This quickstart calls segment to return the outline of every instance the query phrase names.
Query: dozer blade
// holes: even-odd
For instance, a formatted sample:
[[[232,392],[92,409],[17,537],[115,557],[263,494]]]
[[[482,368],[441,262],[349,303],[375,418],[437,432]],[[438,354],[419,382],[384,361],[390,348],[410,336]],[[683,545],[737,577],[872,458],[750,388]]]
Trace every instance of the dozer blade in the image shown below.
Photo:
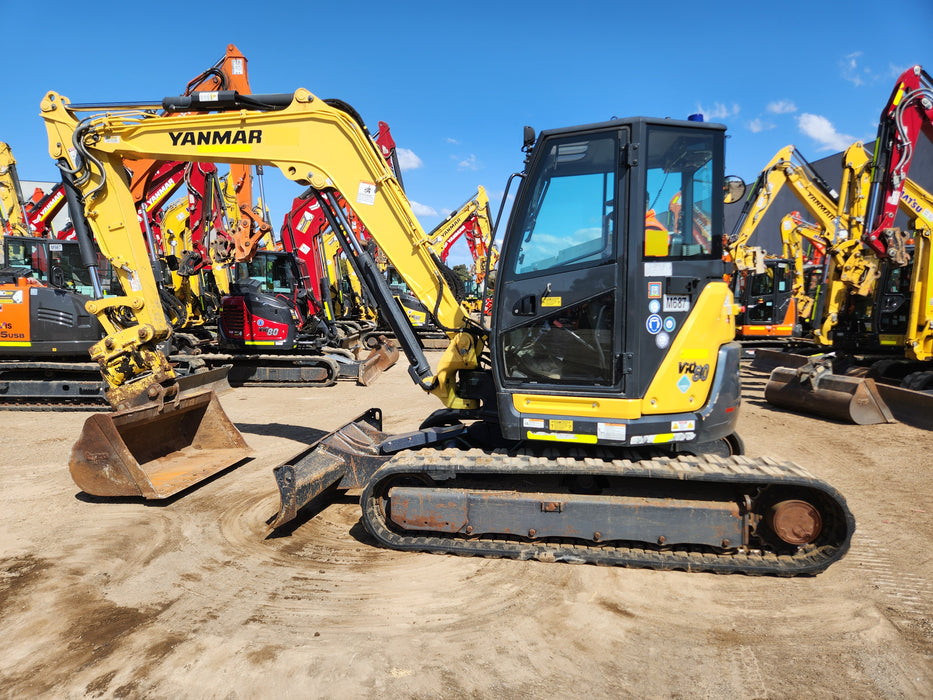
[[[750,366],[752,370],[760,372],[772,372],[776,367],[795,368],[805,365],[814,358],[810,356],[766,348],[755,348],[753,358]]]
[[[893,416],[879,393],[874,381],[869,378],[860,378],[834,374],[821,376],[815,383],[800,379],[798,372],[793,369],[780,367],[774,369],[765,388],[765,399],[774,406],[862,425],[893,422]]]
[[[295,518],[300,508],[333,486],[345,488],[360,488],[366,484],[374,472],[390,458],[379,454],[378,445],[386,436],[381,430],[382,418],[380,409],[371,409],[353,421],[327,435],[273,470],[280,494],[280,505],[278,513],[270,524],[273,530]]]
[[[70,469],[73,480],[84,492],[96,496],[141,496],[147,499],[167,498],[241,461],[252,453],[242,436],[223,411],[213,390],[183,394],[177,401],[145,405],[107,414],[96,414],[89,417],[72,451]]]
[[[907,425],[926,430],[933,430],[933,394],[882,384],[877,384],[876,387],[896,420]]]

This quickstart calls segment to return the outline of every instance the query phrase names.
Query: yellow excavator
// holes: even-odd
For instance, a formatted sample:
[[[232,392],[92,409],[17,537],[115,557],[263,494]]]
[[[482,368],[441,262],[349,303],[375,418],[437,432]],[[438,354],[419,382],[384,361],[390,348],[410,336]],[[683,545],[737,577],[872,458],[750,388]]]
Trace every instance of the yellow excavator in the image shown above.
[[[16,168],[16,161],[8,143],[0,142],[0,226],[4,235],[27,236],[31,235],[25,211],[25,202]]]
[[[818,291],[811,289],[801,292],[800,308],[824,309],[820,317],[828,354],[809,357],[775,354],[764,357],[758,369],[770,362],[777,364],[765,389],[766,400],[778,406],[862,424],[888,422],[895,419],[923,427],[933,427],[928,416],[933,404],[915,392],[933,388],[933,254],[929,245],[933,223],[933,196],[912,180],[904,180],[900,208],[909,219],[905,251],[909,257],[908,265],[899,267],[879,259],[856,240],[846,242],[846,247],[828,246],[827,272]],[[784,240],[796,238],[803,230],[808,237],[819,238],[819,228],[788,215],[782,223],[788,228]],[[796,286],[806,287],[802,270],[798,269]],[[861,283],[843,280],[846,273]]]
[[[352,108],[299,89],[294,94],[241,96],[229,91],[127,106],[80,106],[53,92],[41,101],[51,154],[80,192],[85,217],[117,269],[126,294],[112,303],[135,317],[136,323],[118,328],[98,302],[92,307],[109,331],[96,355],[116,391],[151,394],[155,404],[125,418],[131,428],[122,440],[160,445],[165,429],[195,431],[194,419],[171,422],[173,378],[158,345],[169,334],[152,281],[121,162],[129,157],[271,165],[311,191],[406,352],[413,381],[444,404],[413,433],[393,436],[382,433],[380,409],[373,409],[275,469],[282,501],[273,528],[295,519],[303,505],[331,488],[361,488],[363,524],[381,545],[400,549],[700,571],[790,575],[818,573],[846,553],[855,522],[838,491],[794,464],[745,456],[736,429],[741,391],[732,294],[724,281],[720,235],[697,241],[695,231],[671,227],[667,246],[645,250],[645,202],[680,195],[684,211],[702,210],[714,231],[723,228],[724,126],[692,121],[634,118],[545,131],[524,130],[525,167],[501,250],[491,329],[473,322],[436,267],[426,238],[401,187]],[[433,370],[374,261],[354,237],[337,197],[340,192],[417,298],[431,308],[451,342]],[[83,435],[72,451],[71,472],[83,489],[104,482],[129,482],[98,440],[92,444]],[[194,434],[190,446],[152,459],[200,469],[231,446],[201,444]]]
[[[846,375],[835,374],[853,361],[851,354],[865,351],[865,336],[883,339],[874,329],[893,316],[872,300],[885,292],[879,282],[886,270],[889,278],[911,279],[907,272],[895,272],[910,265],[912,255],[923,255],[923,245],[913,251],[909,248],[910,233],[894,226],[895,215],[906,208],[914,226],[923,230],[922,215],[912,209],[908,176],[921,134],[933,142],[933,79],[917,64],[901,74],[881,114],[874,154],[860,180],[871,174],[866,195],[852,206],[850,220],[859,224],[850,239],[834,244],[825,275],[830,284],[824,289],[820,327],[813,330],[820,343],[829,343],[844,354],[842,359],[831,357],[808,359],[795,368],[775,367],[765,390],[765,398],[774,405],[860,423],[884,422],[895,418],[926,426],[921,417],[930,410],[923,393],[883,391],[890,399],[883,401],[872,377],[850,376],[854,368],[845,368]],[[912,388],[924,388],[927,374],[921,369],[912,379]],[[917,304],[924,305],[922,283],[912,297]],[[921,276],[925,264],[921,258],[914,263]],[[898,294],[890,295],[885,303],[897,303]],[[919,312],[914,318],[925,318]]]
[[[869,158],[861,143],[855,143],[843,153],[841,193],[834,192],[792,144],[778,151],[762,171],[751,190],[727,245],[727,253],[735,265],[734,288],[741,309],[737,319],[737,337],[744,339],[799,338],[803,333],[800,310],[790,282],[795,262],[793,258],[772,256],[760,247],[747,245],[783,188],[787,187],[820,228],[826,246],[838,245],[850,252],[852,245],[845,246],[845,241],[858,237],[861,230],[869,187]],[[840,274],[837,287],[819,299],[833,299],[826,311],[826,321],[818,317],[812,333],[816,341],[827,343],[836,312],[833,304],[842,304],[853,272],[847,272],[845,281]],[[852,267],[856,260],[875,260],[873,255],[855,257],[848,251],[844,257]]]
[[[465,284],[446,264],[447,257],[453,244],[461,238],[465,238],[474,261],[482,248],[482,242],[490,238],[492,226],[488,197],[484,187],[479,186],[475,195],[469,199],[427,234],[429,251],[435,256],[439,271],[443,274],[458,300],[465,301],[467,296]],[[425,347],[444,349],[447,345],[446,335],[436,325],[434,316],[430,309],[409,291],[403,278],[393,266],[387,265],[384,271],[397,300],[413,325],[418,331],[420,340]]]

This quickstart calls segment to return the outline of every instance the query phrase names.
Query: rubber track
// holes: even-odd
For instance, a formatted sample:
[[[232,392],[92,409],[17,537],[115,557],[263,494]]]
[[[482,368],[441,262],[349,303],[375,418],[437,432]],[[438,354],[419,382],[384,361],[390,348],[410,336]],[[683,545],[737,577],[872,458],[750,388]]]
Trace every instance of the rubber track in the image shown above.
[[[98,381],[103,389],[104,382],[101,377],[99,365],[95,362],[86,362],[34,361],[26,359],[22,361],[10,360],[0,361],[0,383],[14,384],[26,374],[37,372],[46,372],[50,374],[49,379],[63,381]],[[101,390],[101,394],[89,395],[80,395],[70,394],[58,396],[50,395],[40,398],[19,398],[5,394],[0,394],[0,411],[108,411],[110,407]],[[33,382],[39,378],[29,377]]]
[[[336,384],[339,374],[339,367],[335,361],[324,355],[291,355],[286,353],[280,354],[248,354],[204,353],[206,354],[193,355],[192,359],[202,360],[209,366],[232,363],[235,368],[237,364],[245,364],[251,362],[273,366],[277,365],[284,367],[291,365],[295,367],[308,367],[315,366],[322,367],[328,371],[328,378],[319,382],[302,380],[286,381],[265,381],[253,379],[244,382],[237,386],[326,387]]]
[[[361,496],[364,526],[382,544],[389,548],[463,555],[597,564],[666,570],[784,576],[814,575],[845,555],[855,528],[854,519],[843,498],[835,489],[795,464],[771,459],[736,456],[727,458],[682,456],[677,459],[661,458],[640,461],[587,459],[582,461],[564,458],[554,460],[538,457],[491,454],[478,450],[445,450],[404,453],[394,458],[380,470]],[[566,540],[556,543],[510,538],[433,536],[400,534],[387,527],[378,503],[379,484],[397,475],[412,473],[437,474],[501,474],[512,476],[524,474],[581,474],[719,482],[730,487],[738,485],[750,488],[767,485],[800,486],[820,491],[832,501],[838,510],[834,517],[824,519],[824,532],[831,543],[790,554],[735,550],[715,552],[703,547],[665,548],[626,543],[588,544],[578,540]]]

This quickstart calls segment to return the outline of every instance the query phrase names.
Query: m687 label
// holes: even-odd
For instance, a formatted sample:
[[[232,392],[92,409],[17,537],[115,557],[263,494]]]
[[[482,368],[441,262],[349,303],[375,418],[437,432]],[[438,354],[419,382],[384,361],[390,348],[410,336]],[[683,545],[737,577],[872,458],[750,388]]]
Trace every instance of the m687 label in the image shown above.
[[[684,312],[689,311],[690,305],[690,299],[689,295],[664,295],[662,310],[665,312]]]

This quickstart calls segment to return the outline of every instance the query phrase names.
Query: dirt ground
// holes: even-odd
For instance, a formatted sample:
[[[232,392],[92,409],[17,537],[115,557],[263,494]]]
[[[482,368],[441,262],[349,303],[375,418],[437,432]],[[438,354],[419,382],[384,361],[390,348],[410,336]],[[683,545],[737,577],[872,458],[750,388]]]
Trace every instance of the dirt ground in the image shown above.
[[[411,430],[438,404],[412,384],[403,360],[367,389],[346,383],[327,389],[237,389],[222,396],[222,404],[256,452],[254,459],[166,503],[91,500],[74,486],[66,466],[87,412],[0,412],[0,494],[0,695],[7,697],[353,697],[386,695],[421,698],[500,697],[933,698],[933,466],[930,461],[933,433],[898,424],[858,427],[779,412],[762,401],[765,376],[746,371],[740,430],[749,454],[777,456],[803,465],[844,493],[858,525],[847,557],[816,577],[787,579],[653,571],[394,552],[374,546],[359,523],[359,503],[348,495],[282,537],[268,538],[266,523],[279,504],[271,469],[317,437],[376,405],[383,409],[387,431]]]

